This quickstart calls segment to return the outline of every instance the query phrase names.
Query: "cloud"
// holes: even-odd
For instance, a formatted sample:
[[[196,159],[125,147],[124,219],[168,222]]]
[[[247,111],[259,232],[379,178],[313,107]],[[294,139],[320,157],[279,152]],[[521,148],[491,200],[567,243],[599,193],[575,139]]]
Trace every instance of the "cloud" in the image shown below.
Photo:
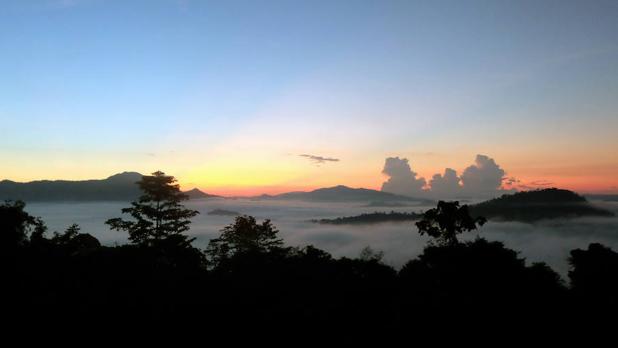
[[[543,180],[537,180],[528,182],[524,182],[514,177],[503,177],[503,187],[519,190],[535,190],[547,188],[555,184],[551,181]]]
[[[443,174],[438,173],[434,175],[427,186],[424,178],[418,176],[411,168],[407,158],[387,157],[382,173],[388,175],[389,179],[382,184],[382,191],[411,196],[421,196],[439,199],[466,198],[486,198],[498,196],[505,193],[514,192],[514,187],[521,187],[522,183],[517,178],[505,176],[506,172],[490,157],[480,154],[476,156],[475,163],[467,167],[460,177],[453,168],[446,168]],[[537,187],[552,184],[545,181],[537,181]]]
[[[461,180],[463,187],[463,189],[466,194],[478,196],[493,196],[502,191],[501,186],[506,173],[492,158],[480,154],[476,156],[475,163],[465,169],[461,176]]]
[[[407,158],[390,157],[385,160],[385,164],[382,173],[390,177],[382,186],[382,191],[411,196],[417,196],[424,193],[423,189],[426,184],[425,178],[417,178],[417,172],[412,171]]]
[[[460,178],[455,170],[450,168],[446,168],[443,175],[439,174],[435,174],[429,182],[431,187],[430,191],[433,196],[444,197],[453,197],[461,193],[462,187],[460,184],[461,179]]]
[[[548,186],[553,185],[553,182],[552,182],[545,180],[537,180],[529,183],[529,185],[542,187],[543,186]]]
[[[306,154],[300,154],[299,157],[304,157],[308,159],[316,164],[322,164],[326,162],[339,162],[340,160],[336,158],[332,158],[314,155]]]
[[[503,183],[508,186],[513,186],[521,183],[521,180],[518,179],[514,177],[504,177],[503,179]]]

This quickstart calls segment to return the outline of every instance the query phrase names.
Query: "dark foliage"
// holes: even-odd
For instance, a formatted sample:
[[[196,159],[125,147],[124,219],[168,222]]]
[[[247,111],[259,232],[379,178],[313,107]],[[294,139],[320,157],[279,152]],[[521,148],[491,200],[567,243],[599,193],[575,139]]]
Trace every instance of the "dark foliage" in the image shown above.
[[[30,215],[24,210],[26,204],[21,201],[8,201],[0,206],[0,250],[12,250],[24,245],[29,241],[30,235],[40,236],[45,232],[46,228],[44,224],[41,220]]]
[[[518,257],[516,252],[507,248],[500,242],[490,242],[484,239],[477,239],[471,242],[451,244],[442,246],[428,246],[418,258],[407,263],[400,271],[400,277],[411,294],[411,302],[419,306],[444,310],[468,310],[511,311],[529,310],[535,306],[541,305],[546,308],[555,303],[563,289],[557,274],[544,264],[525,265],[525,260]],[[491,304],[501,304],[493,309]]]
[[[111,219],[106,222],[112,229],[127,231],[132,242],[140,245],[169,244],[174,243],[180,246],[189,247],[191,240],[182,233],[189,230],[190,219],[199,213],[195,211],[187,209],[180,203],[188,197],[181,192],[174,176],[166,176],[163,172],[157,171],[151,176],[143,176],[138,184],[143,193],[139,200],[131,203],[131,207],[122,209],[122,214],[129,214],[132,219],[127,221],[120,218]]]
[[[278,230],[272,224],[268,219],[258,224],[254,217],[244,215],[235,217],[235,222],[223,228],[221,236],[210,241],[206,252],[212,264],[218,265],[236,255],[252,253],[254,254],[276,252],[283,246],[283,241],[277,237]]]
[[[576,249],[571,251],[569,261],[572,267],[569,276],[574,294],[587,306],[605,310],[618,308],[618,253],[598,243],[593,243],[589,245],[587,250]]]
[[[451,202],[439,201],[437,207],[426,211],[423,215],[421,220],[415,223],[418,231],[421,235],[426,234],[434,239],[439,245],[453,245],[458,243],[457,235],[469,231],[477,229],[477,226],[481,226],[487,221],[482,217],[473,218],[470,214],[467,205],[460,206],[458,201]]]
[[[47,238],[44,224],[24,211],[24,203],[8,203],[0,206],[0,233],[3,250],[13,250],[0,254],[4,293],[3,315],[19,325],[59,325],[58,333],[74,330],[81,324],[115,331],[125,328],[132,333],[152,337],[180,330],[182,338],[193,330],[229,340],[239,336],[252,338],[302,332],[306,335],[329,334],[358,338],[375,334],[419,337],[434,332],[443,333],[433,339],[455,334],[457,328],[468,328],[467,334],[504,326],[519,332],[539,328],[548,333],[547,323],[572,325],[580,319],[574,308],[584,308],[591,301],[611,312],[616,310],[617,252],[593,243],[587,250],[573,250],[572,255],[571,290],[564,286],[558,275],[545,264],[529,264],[501,243],[479,239],[464,243],[455,241],[427,246],[422,254],[409,262],[398,272],[383,262],[381,253],[365,247],[358,258],[337,258],[313,246],[285,247],[269,220],[258,223],[253,217],[242,216],[221,231],[209,248],[209,268],[205,268],[202,252],[194,248],[180,247],[174,232],[156,242],[104,247],[92,236],[82,233],[76,224]],[[459,226],[462,210],[441,209],[441,213],[453,212],[455,217],[443,218]]]

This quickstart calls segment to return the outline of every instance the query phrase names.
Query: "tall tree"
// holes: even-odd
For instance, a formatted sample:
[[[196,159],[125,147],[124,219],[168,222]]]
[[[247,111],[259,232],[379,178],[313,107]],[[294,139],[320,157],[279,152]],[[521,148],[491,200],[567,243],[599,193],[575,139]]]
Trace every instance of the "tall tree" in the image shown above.
[[[472,217],[470,213],[467,205],[460,206],[458,201],[447,202],[443,201],[439,201],[437,207],[426,211],[420,221],[416,222],[418,232],[422,235],[426,234],[435,239],[439,245],[454,245],[458,243],[457,235],[467,231],[475,230],[478,226],[482,226],[487,220],[482,217]]]
[[[181,192],[175,178],[167,175],[160,171],[156,171],[150,176],[143,176],[141,181],[137,183],[143,192],[138,201],[131,203],[131,207],[122,209],[122,214],[128,214],[132,217],[131,221],[120,218],[107,219],[106,223],[114,230],[123,230],[128,232],[130,241],[136,244],[151,246],[162,241],[171,241],[178,245],[188,246],[193,240],[182,233],[189,230],[190,219],[200,212],[187,209],[180,202],[189,198]]]

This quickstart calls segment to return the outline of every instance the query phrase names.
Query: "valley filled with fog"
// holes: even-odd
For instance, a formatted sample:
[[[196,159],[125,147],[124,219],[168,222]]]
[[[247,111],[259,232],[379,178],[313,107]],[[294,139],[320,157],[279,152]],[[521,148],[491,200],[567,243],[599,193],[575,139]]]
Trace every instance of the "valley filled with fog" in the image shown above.
[[[329,225],[310,222],[311,219],[333,218],[377,211],[420,212],[433,207],[426,205],[415,205],[403,207],[369,207],[362,203],[333,203],[240,199],[210,199],[206,200],[193,200],[186,203],[187,207],[201,212],[193,220],[189,234],[196,239],[194,243],[197,247],[204,248],[210,239],[219,235],[220,229],[233,221],[234,216],[208,215],[212,210],[220,209],[255,216],[258,220],[271,219],[288,246],[303,246],[311,244],[338,256],[356,257],[364,247],[369,246],[375,250],[384,251],[384,262],[399,268],[406,262],[420,254],[429,238],[418,234],[413,222],[386,223],[362,225]],[[529,262],[545,261],[564,277],[568,269],[567,259],[569,251],[575,248],[585,248],[588,244],[596,241],[618,250],[618,217],[605,218],[587,218],[548,220],[533,224],[513,222],[489,222],[478,231],[464,234],[464,239],[471,239],[478,235],[491,240],[503,241],[508,247],[518,251]],[[107,219],[120,216],[120,210],[130,204],[121,202],[81,202],[77,203],[32,203],[27,205],[28,212],[43,219],[49,228],[49,232],[62,231],[73,223],[79,224],[83,232],[91,234],[107,245],[127,243],[127,236],[125,232],[111,231],[104,223]],[[618,202],[592,202],[598,205],[618,213]]]

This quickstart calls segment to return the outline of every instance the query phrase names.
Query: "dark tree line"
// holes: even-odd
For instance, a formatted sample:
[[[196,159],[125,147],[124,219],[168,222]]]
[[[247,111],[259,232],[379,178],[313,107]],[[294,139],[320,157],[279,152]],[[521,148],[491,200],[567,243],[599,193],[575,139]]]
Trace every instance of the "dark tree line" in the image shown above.
[[[327,252],[311,246],[299,247],[286,246],[269,220],[261,222],[250,216],[239,216],[202,250],[195,248],[185,233],[195,212],[182,206],[183,197],[173,178],[157,172],[139,182],[144,195],[121,212],[131,215],[130,219],[110,219],[110,228],[128,231],[131,243],[127,245],[105,246],[75,225],[48,237],[44,223],[26,212],[23,202],[8,202],[0,206],[0,262],[4,291],[4,314],[17,323],[37,324],[59,322],[68,326],[88,322],[135,329],[144,326],[147,330],[198,327],[215,335],[231,329],[240,333],[257,332],[276,334],[277,330],[327,332],[342,335],[360,335],[372,332],[393,335],[422,334],[435,330],[453,333],[456,328],[510,325],[546,325],[552,323],[571,325],[614,313],[618,308],[618,253],[599,244],[592,244],[585,250],[572,250],[570,260],[569,284],[565,284],[555,271],[543,263],[527,264],[517,253],[500,243],[479,239],[461,243],[456,236],[482,226],[484,219],[470,217],[467,206],[454,202],[441,202],[417,223],[418,231],[433,238],[420,255],[406,264],[398,271],[382,262],[382,254],[366,248],[358,258],[335,258]]]

